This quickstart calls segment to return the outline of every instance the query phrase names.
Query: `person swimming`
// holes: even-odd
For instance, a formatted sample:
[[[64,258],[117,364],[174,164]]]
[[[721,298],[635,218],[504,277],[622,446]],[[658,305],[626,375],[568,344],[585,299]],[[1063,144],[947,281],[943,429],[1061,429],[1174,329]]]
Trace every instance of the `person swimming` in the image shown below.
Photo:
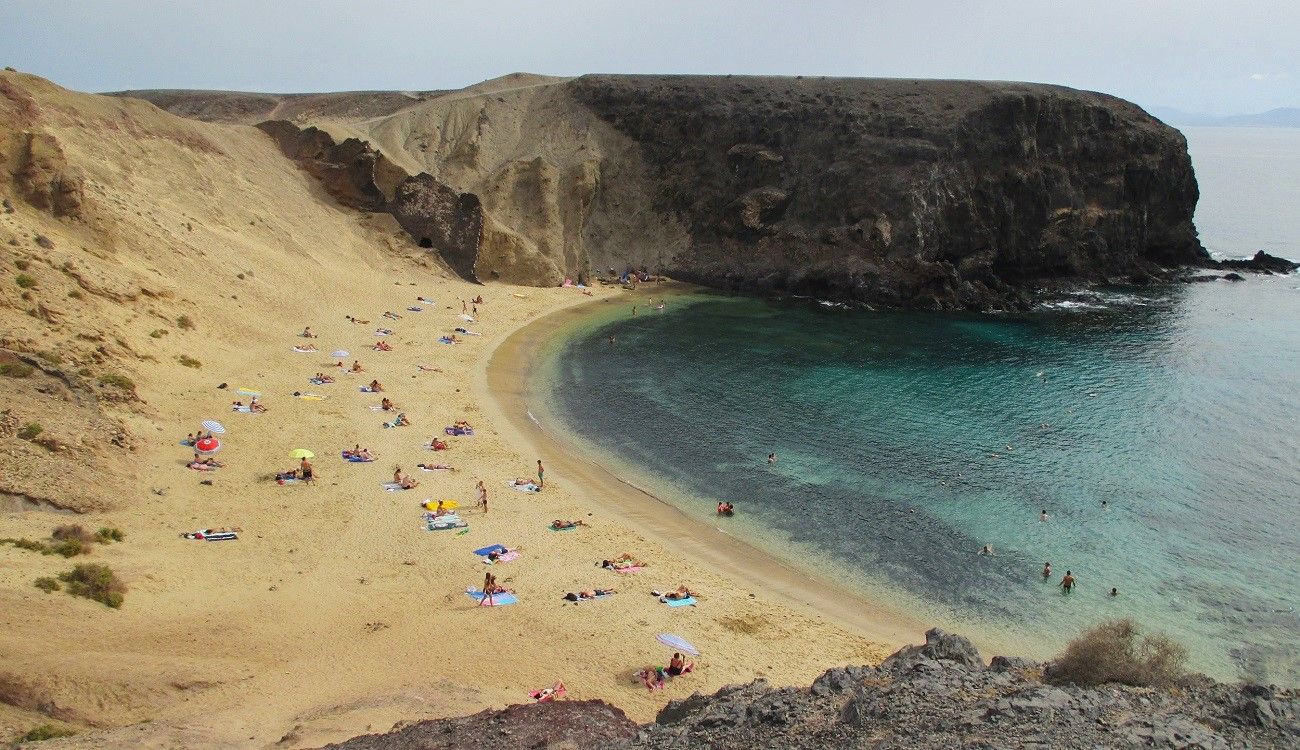
[[[995,556],[995,554],[993,546],[989,544],[985,544],[980,551],[979,554],[985,556]]]
[[[1117,588],[1113,587],[1112,588],[1109,593],[1110,598],[1111,597],[1117,597],[1118,593]]]
[[[1052,570],[1050,562],[1045,562],[1042,572],[1042,577],[1046,579],[1052,576]]]
[[[777,462],[777,455],[773,452],[768,454],[767,460],[769,464],[773,464]]]
[[[1076,582],[1070,570],[1067,571],[1060,584],[1065,594],[1066,593],[1070,593],[1074,587]]]
[[[1047,512],[1044,508],[1040,513],[1039,518],[1040,522],[1047,522],[1049,517]]]

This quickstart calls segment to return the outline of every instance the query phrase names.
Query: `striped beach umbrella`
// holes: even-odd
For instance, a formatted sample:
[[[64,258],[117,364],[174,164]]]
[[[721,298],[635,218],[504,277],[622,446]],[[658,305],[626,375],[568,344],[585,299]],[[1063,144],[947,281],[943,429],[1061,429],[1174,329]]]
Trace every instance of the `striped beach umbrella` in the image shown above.
[[[685,652],[692,655],[698,656],[700,651],[682,637],[678,635],[666,633],[662,633],[655,636],[657,640],[664,645],[677,651]]]
[[[345,350],[340,349],[332,352],[331,355],[333,357],[345,357],[349,356],[349,352]]]
[[[227,431],[222,424],[213,420],[205,420],[201,422],[201,426],[208,431],[215,434],[223,434]]]

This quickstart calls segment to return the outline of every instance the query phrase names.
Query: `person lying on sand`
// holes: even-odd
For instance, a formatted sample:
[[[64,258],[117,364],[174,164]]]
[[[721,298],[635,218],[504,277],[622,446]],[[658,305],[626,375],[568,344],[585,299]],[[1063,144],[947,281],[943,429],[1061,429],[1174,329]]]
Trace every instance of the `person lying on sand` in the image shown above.
[[[675,652],[666,670],[668,675],[674,677],[683,675],[693,671],[694,666],[694,662],[686,662],[683,656],[679,653]]]
[[[242,527],[236,526],[234,527],[227,527],[203,529],[193,532],[180,533],[179,536],[184,539],[201,540],[210,535],[218,534],[243,533]]]
[[[368,386],[371,392],[383,392],[384,390],[382,384],[374,378]]]
[[[666,672],[660,667],[651,665],[643,668],[635,673],[635,677],[641,680],[646,687],[650,690],[663,689],[666,685]]]
[[[661,602],[670,601],[678,601],[687,599],[695,595],[685,585],[681,585],[676,590],[667,592],[654,591],[650,592],[655,596],[659,598]]]
[[[554,519],[550,525],[552,529],[561,530],[579,527],[580,526],[585,527],[589,525],[584,522],[586,521],[578,520],[570,520]]]
[[[310,326],[304,328],[303,332],[300,335],[301,337],[311,339],[317,338],[316,334],[312,332]]]
[[[422,371],[431,372],[443,372],[440,368],[425,364],[421,363],[422,364],[417,364],[417,368]]]
[[[383,317],[394,320],[399,320],[403,317],[398,314],[391,311],[386,311],[383,313]]]
[[[362,320],[349,315],[350,316],[346,316],[347,320],[355,324],[369,325],[370,321],[368,320]]]
[[[417,468],[429,471],[443,470],[450,471],[456,471],[456,468],[443,464],[426,464],[423,463],[417,464]]]
[[[412,489],[418,486],[419,482],[412,477],[403,473],[400,466],[395,466],[393,479],[393,483],[397,484],[403,489]]]
[[[368,448],[361,448],[358,443],[353,449],[349,450],[345,449],[342,453],[344,458],[357,459],[363,461],[373,461],[375,458]]]
[[[335,382],[334,378],[321,372],[317,372],[315,376],[314,380],[318,381],[322,383],[331,383]]]
[[[613,594],[616,593],[616,589],[610,588],[599,588],[593,590],[567,593],[563,598],[568,601],[579,602]]]
[[[469,430],[473,428],[467,421],[462,419],[463,420],[458,420],[453,423],[453,427],[460,429]]]
[[[444,337],[446,340],[452,343],[459,343],[461,341],[455,333],[452,333]]]
[[[494,563],[500,560],[501,557],[507,554],[519,552],[519,548],[507,548],[500,550],[490,551],[486,557],[489,563]],[[443,511],[444,513],[451,511]],[[442,505],[441,500],[439,505]]]
[[[382,328],[378,328],[374,330],[374,335],[379,336],[385,336],[393,334],[393,329]]]
[[[393,351],[393,347],[386,342],[380,341],[375,343],[372,347],[373,350],[378,351],[389,352]]]
[[[390,411],[395,409],[395,405],[393,403],[388,397],[384,397],[381,401],[380,408],[384,411]]]
[[[224,466],[224,464],[210,457],[201,458],[197,453],[193,460],[189,465],[192,468],[220,468]]]
[[[430,446],[432,450],[437,451],[448,450],[450,445],[436,437],[434,437],[431,442]]]
[[[611,560],[603,560],[600,566],[606,569],[618,571],[633,568],[639,568],[646,567],[646,563],[638,560],[628,553],[624,553],[618,557]]]
[[[481,336],[482,334],[478,332],[472,331],[463,327],[458,327],[454,329],[456,333],[464,335]]]
[[[294,346],[295,351],[302,353],[308,353],[315,352],[318,350],[314,344],[305,344],[305,345]]]

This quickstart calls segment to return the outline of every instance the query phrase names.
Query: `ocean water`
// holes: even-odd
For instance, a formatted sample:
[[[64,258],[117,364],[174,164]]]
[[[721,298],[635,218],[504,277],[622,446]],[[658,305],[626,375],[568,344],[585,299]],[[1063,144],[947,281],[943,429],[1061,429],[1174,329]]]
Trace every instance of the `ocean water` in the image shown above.
[[[673,297],[665,311],[606,309],[553,347],[544,379],[547,413],[610,463],[679,507],[826,578],[890,600],[930,622],[979,635],[1016,653],[1049,656],[1090,623],[1123,615],[1168,632],[1189,647],[1194,667],[1218,677],[1300,684],[1300,411],[1296,391],[1300,362],[1300,278],[1295,275],[1148,289],[1095,289],[1023,316],[853,311],[802,300],[776,301],[703,294]],[[1208,247],[1222,255],[1241,256],[1260,249],[1297,258],[1300,227],[1284,208],[1300,204],[1300,132],[1191,130],[1188,135],[1204,198],[1197,218]],[[739,516],[721,522],[712,515],[718,498],[736,502]],[[1069,568],[1079,587],[1067,596],[1056,585]],[[996,548],[993,558],[977,554],[985,543]],[[1049,560],[1055,575],[1045,580],[1039,572]]]

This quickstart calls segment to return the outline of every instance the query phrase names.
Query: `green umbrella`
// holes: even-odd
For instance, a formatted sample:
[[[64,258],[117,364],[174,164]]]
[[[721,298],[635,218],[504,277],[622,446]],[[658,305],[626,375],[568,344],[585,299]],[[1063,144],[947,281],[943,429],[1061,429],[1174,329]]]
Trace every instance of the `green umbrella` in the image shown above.
[[[314,453],[306,449],[299,448],[292,451],[290,455],[291,457],[300,459],[305,458],[315,458]]]

